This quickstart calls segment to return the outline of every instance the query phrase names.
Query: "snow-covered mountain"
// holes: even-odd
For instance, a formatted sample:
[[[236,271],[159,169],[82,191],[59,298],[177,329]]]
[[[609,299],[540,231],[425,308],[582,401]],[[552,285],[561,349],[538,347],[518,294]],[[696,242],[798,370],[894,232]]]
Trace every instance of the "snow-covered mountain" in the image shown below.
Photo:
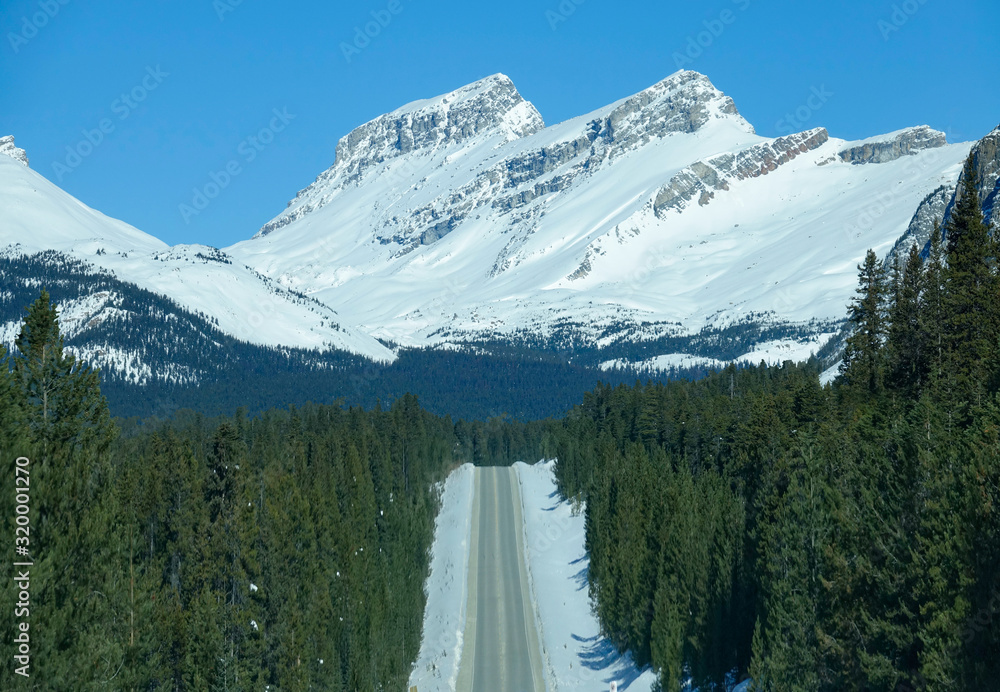
[[[335,162],[253,238],[226,251],[279,283],[336,306],[347,322],[379,337],[407,345],[442,344],[572,332],[577,343],[614,350],[619,342],[658,339],[753,322],[797,325],[809,351],[834,332],[856,283],[856,266],[869,246],[884,254],[904,232],[921,200],[940,186],[953,188],[970,144],[948,145],[943,134],[922,126],[857,142],[834,139],[822,128],[776,139],[758,136],[733,103],[701,74],[684,70],[642,92],[580,117],[549,127],[504,75],[495,75],[441,97],[416,102],[359,127],[338,143]]]
[[[215,248],[201,245],[180,245],[172,247],[134,227],[89,208],[29,168],[23,150],[14,147],[12,136],[0,140],[0,253],[7,257],[53,250],[103,269],[124,280],[169,298],[188,310],[207,316],[219,329],[244,341],[270,346],[290,345],[308,348],[347,350],[381,360],[391,360],[395,355],[368,334],[343,326],[341,318],[329,306],[285,288]],[[85,301],[81,305],[101,310],[114,301]],[[79,306],[74,306],[75,319],[86,319],[93,315],[79,313]]]
[[[0,248],[7,254],[57,250],[175,301],[243,341],[271,345],[344,350],[387,361],[395,356],[385,345],[485,348],[509,342],[591,355],[607,365],[642,362],[652,367],[717,360],[803,357],[836,333],[856,283],[856,268],[869,246],[886,255],[914,223],[948,202],[971,144],[947,144],[943,134],[922,126],[854,142],[834,138],[822,127],[775,139],[758,136],[733,103],[703,75],[684,70],[633,96],[548,128],[506,75],[494,75],[445,95],[409,104],[357,128],[338,142],[334,163],[252,238],[222,250],[202,245],[169,247],[145,233],[90,209],[32,171],[11,137],[0,139]]]

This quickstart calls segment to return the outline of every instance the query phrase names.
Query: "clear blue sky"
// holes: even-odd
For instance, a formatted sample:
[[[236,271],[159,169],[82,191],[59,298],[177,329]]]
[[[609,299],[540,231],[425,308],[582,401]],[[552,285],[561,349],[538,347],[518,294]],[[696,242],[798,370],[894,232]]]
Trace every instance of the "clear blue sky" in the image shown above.
[[[978,139],[1000,123],[1000,92],[994,81],[1000,58],[997,0],[873,0],[821,3],[781,0],[735,0],[635,2],[624,0],[512,0],[484,3],[420,0],[265,2],[261,0],[3,0],[0,7],[0,136],[12,133],[29,154],[32,167],[89,205],[167,241],[224,246],[251,236],[333,161],[336,141],[356,126],[412,100],[438,95],[495,72],[505,72],[550,125],[635,93],[676,71],[678,64],[707,74],[763,136],[779,136],[817,88],[828,95],[818,111],[800,110],[801,129],[825,125],[834,137],[861,138],[923,123],[948,132],[953,140]],[[184,220],[178,207],[235,159],[241,167],[203,211]],[[379,15],[385,26],[369,24],[370,44],[346,57],[343,47]],[[266,146],[246,139],[273,124],[282,128]],[[274,108],[295,117],[286,123],[275,119]],[[88,147],[84,130],[99,144]]]

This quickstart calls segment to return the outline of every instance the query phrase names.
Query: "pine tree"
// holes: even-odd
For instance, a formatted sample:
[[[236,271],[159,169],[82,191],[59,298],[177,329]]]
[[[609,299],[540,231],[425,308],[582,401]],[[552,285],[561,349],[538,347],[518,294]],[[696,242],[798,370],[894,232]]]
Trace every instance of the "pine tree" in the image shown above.
[[[928,363],[926,336],[921,329],[921,301],[923,297],[923,262],[915,243],[908,254],[905,266],[900,267],[898,261],[894,270],[893,285],[893,300],[889,312],[888,349],[888,382],[891,388],[905,398],[914,398],[927,377]]]
[[[944,334],[946,291],[944,274],[945,270],[945,252],[940,225],[938,223],[929,240],[927,261],[924,265],[921,297],[919,302],[918,327],[926,346],[928,384],[937,384],[945,374],[945,339]]]
[[[947,286],[945,319],[946,345],[958,400],[977,405],[983,405],[987,385],[994,370],[1000,332],[997,304],[1000,292],[995,264],[996,256],[994,242],[984,221],[979,199],[975,152],[967,158],[957,201],[947,226],[947,265],[945,276]]]
[[[127,563],[123,563],[121,511],[112,489],[113,471],[107,451],[117,434],[101,391],[97,373],[65,354],[56,311],[44,290],[29,309],[15,342],[20,355],[14,358],[13,384],[5,374],[0,380],[0,388],[14,387],[5,393],[20,402],[9,410],[21,410],[24,431],[35,449],[31,456],[31,486],[32,628],[37,634],[34,662],[54,688],[86,689],[113,681],[125,661],[128,629],[116,615],[127,605]]]
[[[63,338],[60,333],[56,308],[51,304],[48,292],[43,289],[40,296],[30,307],[15,342],[20,355],[14,362],[20,385],[25,395],[27,420],[34,438],[45,445],[58,444],[70,449],[80,445],[93,445],[105,451],[116,434],[106,401],[100,392],[98,372],[64,352]]]
[[[886,289],[883,269],[874,252],[869,249],[863,265],[859,265],[859,286],[856,291],[857,295],[849,307],[849,319],[854,331],[847,340],[841,369],[841,373],[847,383],[860,392],[871,395],[881,391],[885,374],[884,355],[884,345],[886,325]]]

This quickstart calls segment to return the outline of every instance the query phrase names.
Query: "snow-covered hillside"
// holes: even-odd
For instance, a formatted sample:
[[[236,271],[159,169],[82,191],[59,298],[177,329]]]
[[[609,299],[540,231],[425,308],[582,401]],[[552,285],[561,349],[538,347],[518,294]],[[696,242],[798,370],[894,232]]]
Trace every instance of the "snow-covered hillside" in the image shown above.
[[[540,335],[569,324],[593,345],[608,346],[621,338],[640,339],[750,321],[794,323],[841,320],[856,281],[856,266],[870,246],[884,255],[904,232],[920,202],[940,185],[953,186],[970,144],[946,145],[943,135],[923,126],[857,142],[834,139],[822,128],[777,139],[761,138],[739,114],[734,103],[700,74],[682,71],[644,91],[589,114],[548,128],[507,77],[496,75],[436,99],[411,104],[356,129],[338,144],[335,163],[253,238],[226,251],[284,285],[337,306],[347,321],[377,336],[412,346],[499,337],[526,329]],[[825,324],[812,337],[830,332]]]
[[[343,326],[341,317],[329,306],[295,293],[229,257],[226,253],[208,246],[186,245],[171,247],[129,225],[91,209],[9,155],[0,157],[0,247],[6,256],[55,250],[113,272],[117,277],[170,298],[191,311],[205,315],[222,330],[248,342],[271,346],[282,345],[324,349],[337,348],[389,361],[395,355],[369,335]]]

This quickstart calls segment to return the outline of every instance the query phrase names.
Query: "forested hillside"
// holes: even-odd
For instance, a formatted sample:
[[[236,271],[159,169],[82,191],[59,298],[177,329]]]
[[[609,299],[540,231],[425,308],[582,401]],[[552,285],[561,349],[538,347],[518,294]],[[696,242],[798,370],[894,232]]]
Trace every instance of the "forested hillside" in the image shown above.
[[[512,426],[500,420],[456,424],[422,410],[413,396],[401,396],[389,410],[315,406],[214,419],[183,411],[167,422],[112,421],[96,373],[64,353],[55,309],[44,291],[28,312],[17,339],[17,351],[0,366],[0,446],[10,489],[0,495],[0,513],[15,516],[15,459],[27,456],[27,517],[30,570],[30,681],[14,674],[14,619],[8,619],[0,645],[5,680],[39,690],[132,689],[255,690],[350,690],[403,689],[420,642],[428,555],[438,501],[434,485],[459,461],[505,462],[541,445],[542,426]],[[20,594],[11,578],[3,580],[2,607],[10,614]],[[7,518],[4,535],[13,543],[13,522]]]
[[[506,415],[523,421],[563,415],[600,381],[634,382],[636,378],[692,376],[703,374],[703,370],[650,374],[628,369],[605,372],[596,367],[601,361],[619,356],[618,349],[606,353],[574,350],[573,344],[557,341],[516,344],[497,342],[470,343],[465,351],[399,347],[396,361],[384,364],[344,351],[269,347],[240,340],[219,329],[208,316],[187,310],[172,300],[116,278],[114,274],[55,251],[32,255],[0,256],[0,324],[19,325],[25,309],[44,287],[65,316],[65,345],[87,362],[101,368],[101,388],[115,417],[168,417],[180,409],[193,409],[210,416],[232,414],[240,405],[252,413],[307,403],[342,403],[372,408],[379,402],[392,402],[410,392],[420,396],[423,406],[436,414],[477,420]],[[757,334],[748,326],[729,335],[735,342]],[[715,336],[702,334],[687,341],[700,340],[703,349]]]
[[[1000,675],[1000,374],[1000,290],[996,242],[983,222],[970,158],[956,210],[924,259],[914,247],[905,263],[886,272],[871,252],[861,268],[841,377],[832,387],[820,388],[815,367],[793,365],[718,373],[701,381],[596,389],[564,420],[557,445],[557,477],[564,494],[586,498],[591,593],[604,630],[617,646],[658,669],[663,690],[678,691],[690,676],[703,689],[721,689],[724,684],[749,675],[754,689],[781,692],[828,690],[994,690]]]

